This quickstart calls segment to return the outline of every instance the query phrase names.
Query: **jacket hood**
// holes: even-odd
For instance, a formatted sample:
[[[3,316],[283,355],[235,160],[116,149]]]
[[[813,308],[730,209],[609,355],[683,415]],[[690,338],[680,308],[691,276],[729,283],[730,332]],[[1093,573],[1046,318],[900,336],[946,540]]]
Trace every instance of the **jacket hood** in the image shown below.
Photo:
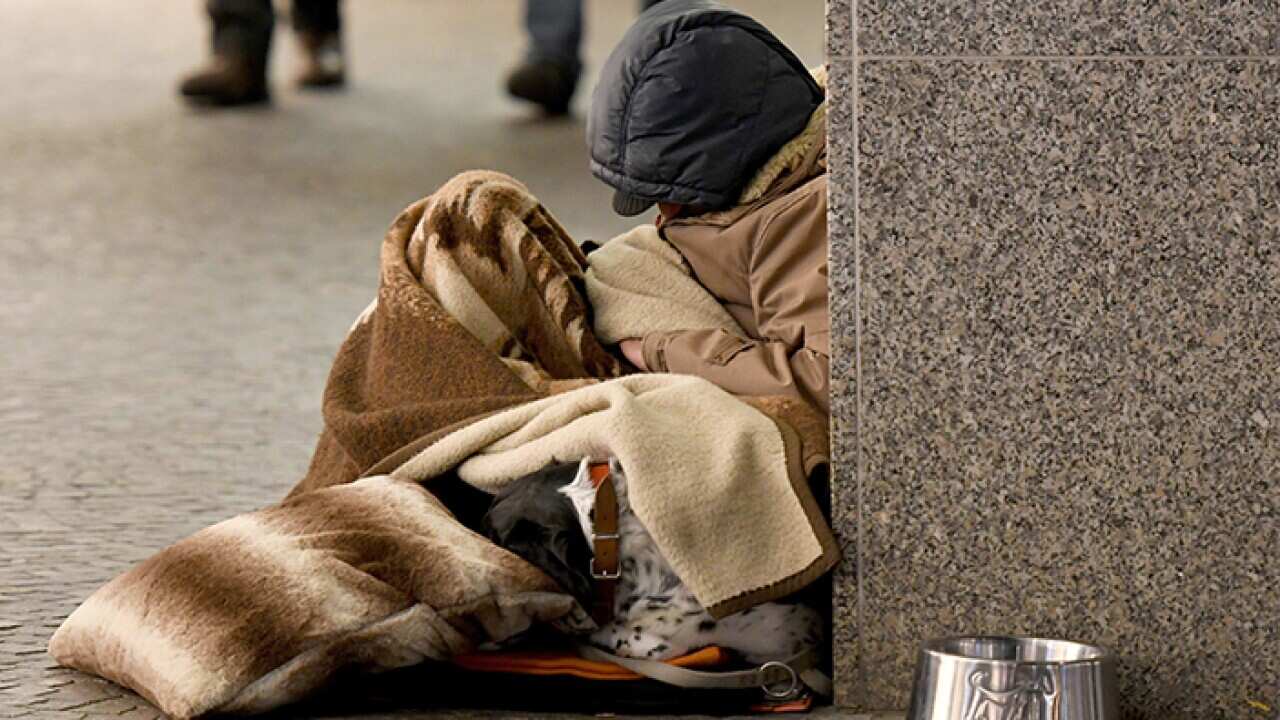
[[[709,0],[666,0],[640,15],[605,63],[594,93],[586,127],[592,174],[622,193],[650,201],[670,202],[720,209],[734,204],[756,172],[781,147],[805,129],[824,92],[793,52],[754,19]]]

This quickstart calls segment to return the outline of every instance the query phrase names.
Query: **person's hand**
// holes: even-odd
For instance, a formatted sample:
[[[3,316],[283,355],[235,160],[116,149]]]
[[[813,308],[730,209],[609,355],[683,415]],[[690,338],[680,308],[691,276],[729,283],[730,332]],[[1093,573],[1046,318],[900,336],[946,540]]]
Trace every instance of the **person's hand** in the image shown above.
[[[643,372],[649,371],[645,364],[643,354],[643,341],[638,338],[630,338],[620,341],[619,347],[623,355],[630,363]]]

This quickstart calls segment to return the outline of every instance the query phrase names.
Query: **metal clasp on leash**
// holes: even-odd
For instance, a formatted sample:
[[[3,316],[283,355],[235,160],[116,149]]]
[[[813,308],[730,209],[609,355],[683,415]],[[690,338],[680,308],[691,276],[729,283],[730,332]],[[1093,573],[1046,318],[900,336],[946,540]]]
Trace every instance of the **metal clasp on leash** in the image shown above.
[[[800,695],[801,685],[798,673],[788,664],[777,661],[770,661],[761,665],[758,670],[761,682],[760,686],[767,697],[773,700],[790,700]],[[775,667],[782,668],[788,675],[787,681],[788,685],[786,689],[780,692],[773,689],[773,685],[777,685],[778,683],[771,684],[766,676],[768,670]]]

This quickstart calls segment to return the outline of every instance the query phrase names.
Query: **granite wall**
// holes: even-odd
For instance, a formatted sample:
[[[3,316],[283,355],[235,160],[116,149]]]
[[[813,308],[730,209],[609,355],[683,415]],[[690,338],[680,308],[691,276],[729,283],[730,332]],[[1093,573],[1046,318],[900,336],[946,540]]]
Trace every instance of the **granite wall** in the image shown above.
[[[865,710],[905,708],[916,646],[925,637],[959,633],[1025,633],[1103,642],[1120,655],[1123,714],[1135,718],[1280,718],[1280,79],[1280,5],[1277,0],[1101,2],[989,0],[829,0],[832,304],[835,338],[833,423],[836,445],[835,519],[847,556],[835,591],[839,702]]]

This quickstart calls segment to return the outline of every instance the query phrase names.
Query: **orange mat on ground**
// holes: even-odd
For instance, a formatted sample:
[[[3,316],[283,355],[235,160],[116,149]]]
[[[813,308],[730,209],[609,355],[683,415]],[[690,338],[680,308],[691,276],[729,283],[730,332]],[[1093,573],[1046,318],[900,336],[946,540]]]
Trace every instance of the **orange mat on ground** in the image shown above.
[[[589,660],[579,657],[571,651],[539,651],[524,650],[517,651],[473,653],[457,656],[452,659],[452,664],[467,670],[481,672],[496,672],[541,675],[566,675],[595,680],[637,680],[643,677],[616,664]],[[712,646],[681,657],[666,661],[669,665],[691,668],[710,668],[726,664],[731,656],[721,648]]]
[[[613,663],[593,661],[579,657],[570,650],[558,651],[517,650],[465,654],[454,657],[450,662],[463,669],[476,672],[509,673],[548,676],[572,676],[592,680],[641,680],[642,676]],[[672,666],[689,668],[712,668],[725,665],[731,659],[728,652],[716,646],[712,646],[666,662]],[[750,707],[753,712],[769,714],[807,712],[813,705],[812,694],[806,694],[793,700],[779,703],[761,703]]]

